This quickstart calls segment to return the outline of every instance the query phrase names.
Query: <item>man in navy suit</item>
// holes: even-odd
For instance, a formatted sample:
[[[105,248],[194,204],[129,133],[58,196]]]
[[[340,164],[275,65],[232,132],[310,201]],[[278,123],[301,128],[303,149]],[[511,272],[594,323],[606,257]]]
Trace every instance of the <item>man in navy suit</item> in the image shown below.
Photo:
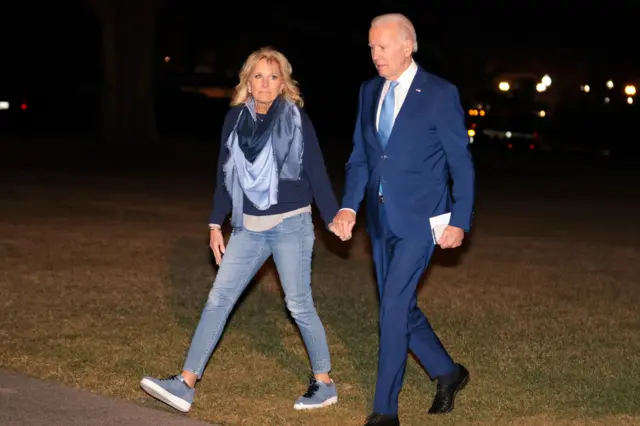
[[[426,269],[435,248],[429,218],[446,213],[451,213],[449,223],[436,243],[444,250],[459,247],[470,228],[473,214],[475,173],[469,146],[469,140],[457,89],[454,85],[424,70],[414,62],[412,55],[417,49],[415,28],[404,15],[387,13],[373,20],[369,34],[369,48],[379,76],[365,82],[360,88],[358,113],[353,140],[353,149],[346,167],[347,175],[341,210],[334,219],[336,233],[344,240],[350,239],[359,206],[366,194],[367,224],[372,243],[380,301],[380,342],[377,381],[372,415],[368,417],[366,425],[398,425],[398,397],[402,387],[408,349],[415,354],[431,378],[438,380],[436,395],[428,413],[445,413],[453,410],[455,394],[468,383],[469,373],[462,365],[455,363],[445,349],[417,304],[417,286]]]

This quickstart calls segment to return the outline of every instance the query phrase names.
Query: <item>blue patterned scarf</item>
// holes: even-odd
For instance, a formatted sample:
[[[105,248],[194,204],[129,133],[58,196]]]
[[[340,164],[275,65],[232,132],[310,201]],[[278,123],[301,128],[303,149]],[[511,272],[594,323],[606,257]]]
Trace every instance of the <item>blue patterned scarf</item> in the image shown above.
[[[226,143],[230,155],[223,167],[226,187],[232,199],[232,215],[231,222],[233,227],[243,227],[243,205],[245,196],[260,210],[265,210],[278,203],[278,180],[299,180],[302,172],[302,163],[303,147],[301,118],[299,108],[292,102],[280,97],[274,101],[262,122],[257,118],[253,99],[244,106]]]

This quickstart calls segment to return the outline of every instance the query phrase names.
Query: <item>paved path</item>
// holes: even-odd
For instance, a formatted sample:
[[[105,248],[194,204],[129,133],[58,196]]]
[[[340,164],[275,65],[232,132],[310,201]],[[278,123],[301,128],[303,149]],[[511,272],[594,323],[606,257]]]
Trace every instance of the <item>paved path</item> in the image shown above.
[[[143,407],[134,404],[97,395],[81,390],[61,386],[55,382],[36,379],[5,370],[0,369],[0,425],[5,426],[159,426],[212,426],[212,424],[192,419],[185,416]]]

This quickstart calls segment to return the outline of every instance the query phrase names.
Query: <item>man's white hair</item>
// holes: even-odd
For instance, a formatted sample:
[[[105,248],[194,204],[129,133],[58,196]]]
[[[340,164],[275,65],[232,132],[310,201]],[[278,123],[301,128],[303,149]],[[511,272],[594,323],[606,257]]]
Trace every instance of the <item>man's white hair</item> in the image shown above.
[[[413,44],[413,53],[416,53],[418,50],[418,45],[416,32],[414,27],[412,23],[405,15],[397,13],[391,13],[387,14],[380,15],[374,18],[371,23],[371,28],[379,24],[392,23],[398,24],[400,29],[404,34],[406,38],[411,40]]]

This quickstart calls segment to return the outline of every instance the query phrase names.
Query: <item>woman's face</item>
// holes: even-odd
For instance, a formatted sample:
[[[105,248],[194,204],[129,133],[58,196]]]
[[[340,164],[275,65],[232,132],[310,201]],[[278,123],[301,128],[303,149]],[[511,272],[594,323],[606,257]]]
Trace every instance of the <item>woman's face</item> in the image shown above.
[[[249,88],[252,96],[258,103],[270,105],[281,92],[284,84],[279,64],[275,60],[270,62],[266,59],[262,59],[257,63],[249,77]]]

